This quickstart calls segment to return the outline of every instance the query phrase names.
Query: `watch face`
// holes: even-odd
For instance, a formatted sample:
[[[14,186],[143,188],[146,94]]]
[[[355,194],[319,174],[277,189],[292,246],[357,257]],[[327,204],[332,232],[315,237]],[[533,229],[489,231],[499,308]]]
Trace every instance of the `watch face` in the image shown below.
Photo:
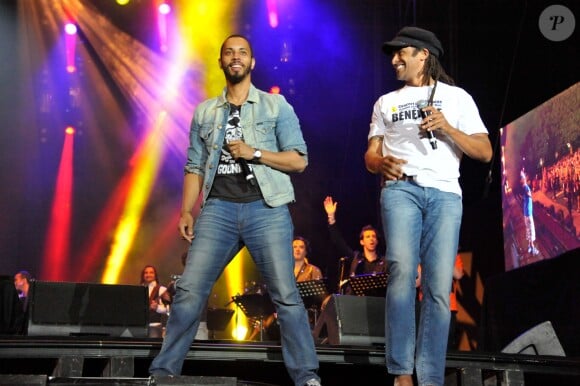
[[[255,159],[260,158],[261,158],[262,154],[260,150],[256,150],[253,155],[253,156]]]

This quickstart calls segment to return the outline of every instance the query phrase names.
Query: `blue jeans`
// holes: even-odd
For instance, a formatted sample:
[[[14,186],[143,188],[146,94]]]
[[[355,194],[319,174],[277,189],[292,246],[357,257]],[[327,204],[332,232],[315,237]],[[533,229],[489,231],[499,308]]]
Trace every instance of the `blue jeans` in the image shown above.
[[[437,189],[420,187],[412,182],[402,181],[387,181],[381,192],[381,211],[387,249],[386,254],[389,274],[387,289],[385,314],[385,352],[388,371],[392,374],[412,374],[415,366],[419,385],[443,385],[450,316],[449,296],[451,288],[454,263],[457,250],[462,213],[462,203],[460,195],[441,191]],[[416,292],[415,283],[419,262],[422,269],[421,285],[423,294],[419,324],[417,335],[415,329],[415,304]]]
[[[308,322],[307,313],[297,289],[293,273],[294,263],[292,250],[293,226],[287,206],[269,207],[261,200],[248,203],[235,203],[210,198],[205,204],[195,226],[195,237],[190,247],[184,272],[176,284],[176,293],[167,325],[165,338],[160,352],[150,365],[150,373],[156,375],[180,375],[185,358],[198,328],[202,311],[213,285],[223,270],[244,244],[247,247],[267,286],[276,310],[280,327],[283,358],[289,374],[296,385],[302,385],[311,379],[319,379],[316,374],[318,363],[313,339]]]

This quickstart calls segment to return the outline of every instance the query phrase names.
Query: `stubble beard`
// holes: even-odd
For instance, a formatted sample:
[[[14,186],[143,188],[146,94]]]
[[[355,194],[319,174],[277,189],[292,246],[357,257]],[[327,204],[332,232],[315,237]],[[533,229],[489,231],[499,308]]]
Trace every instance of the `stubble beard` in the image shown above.
[[[229,66],[223,69],[224,74],[227,81],[232,84],[237,84],[242,82],[251,72],[251,68],[249,67],[245,67],[244,71],[240,73],[237,72],[235,73],[230,72],[229,67]]]

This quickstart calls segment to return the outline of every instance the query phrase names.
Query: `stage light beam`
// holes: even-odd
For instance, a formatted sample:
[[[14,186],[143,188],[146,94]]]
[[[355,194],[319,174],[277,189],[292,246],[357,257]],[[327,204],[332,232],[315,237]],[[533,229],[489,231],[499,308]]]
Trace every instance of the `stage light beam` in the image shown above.
[[[114,233],[114,238],[102,278],[102,283],[109,284],[117,284],[128,254],[134,242],[136,234],[139,229],[140,223],[158,172],[164,152],[163,142],[161,137],[166,124],[167,112],[161,110],[151,130],[141,144],[134,157],[133,162],[134,166],[129,187],[128,198]]]
[[[235,326],[232,332],[232,336],[235,340],[239,340],[240,341],[245,339],[248,334],[248,328],[244,325],[237,325],[239,326]]]
[[[51,216],[46,236],[46,242],[43,260],[43,267],[41,277],[46,280],[61,281],[67,277],[69,264],[70,244],[70,235],[72,206],[74,143],[74,127],[68,126],[64,129],[68,135],[65,136],[59,165],[51,211]]]
[[[66,71],[69,73],[73,73],[76,71],[75,60],[75,52],[76,40],[77,28],[75,24],[69,22],[64,26],[65,34],[65,44],[66,66]]]
[[[279,23],[277,7],[276,2],[276,0],[267,0],[266,4],[267,8],[268,20],[270,27],[274,29],[278,27]]]
[[[159,34],[160,50],[163,52],[167,52],[168,46],[168,16],[171,10],[170,5],[163,3],[158,6],[158,30]]]

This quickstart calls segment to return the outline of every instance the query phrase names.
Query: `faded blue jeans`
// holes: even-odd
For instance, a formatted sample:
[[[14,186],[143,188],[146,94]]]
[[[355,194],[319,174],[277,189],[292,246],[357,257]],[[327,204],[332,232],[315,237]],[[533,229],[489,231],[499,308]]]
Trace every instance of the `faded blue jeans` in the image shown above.
[[[455,256],[456,257],[462,213],[462,201],[459,195],[421,186],[409,181],[387,181],[381,192],[381,211],[387,249],[386,254],[389,275],[388,280],[385,313],[385,349],[387,368],[390,374],[412,374],[415,366],[419,385],[443,385],[450,316],[449,300]],[[422,269],[421,285],[423,293],[418,333],[415,330],[415,308],[416,292],[415,283],[419,262]]]
[[[223,270],[243,245],[246,245],[266,284],[276,310],[280,327],[282,350],[285,365],[294,383],[301,386],[311,379],[319,379],[316,374],[318,363],[313,339],[308,322],[307,313],[297,289],[293,272],[294,262],[292,250],[293,226],[287,206],[269,207],[261,200],[248,203],[235,203],[210,198],[205,204],[195,226],[194,232],[195,236],[189,250],[186,266],[181,277],[176,283],[176,294],[167,325],[165,338],[160,352],[151,364],[149,371],[154,375],[180,375],[185,358],[198,328],[202,311],[213,285]]]

